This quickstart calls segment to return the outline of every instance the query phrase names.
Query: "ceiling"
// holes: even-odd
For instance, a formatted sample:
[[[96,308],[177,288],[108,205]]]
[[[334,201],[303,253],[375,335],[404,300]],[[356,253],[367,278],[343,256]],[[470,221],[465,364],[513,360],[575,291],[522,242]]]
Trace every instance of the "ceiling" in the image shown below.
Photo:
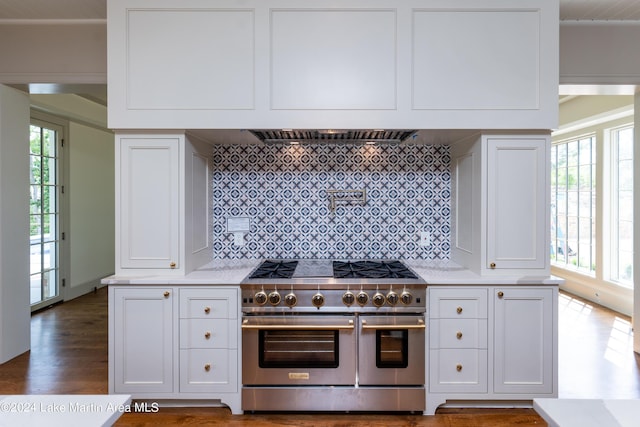
[[[107,0],[0,0],[0,19],[15,19],[19,20],[36,19],[106,19],[106,6]],[[560,20],[640,20],[640,1],[636,0],[560,0]]]

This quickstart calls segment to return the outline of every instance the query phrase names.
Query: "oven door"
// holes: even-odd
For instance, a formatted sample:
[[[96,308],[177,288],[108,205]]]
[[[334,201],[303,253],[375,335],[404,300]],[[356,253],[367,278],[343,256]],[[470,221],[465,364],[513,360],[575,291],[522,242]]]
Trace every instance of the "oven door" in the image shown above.
[[[382,315],[360,315],[359,322],[360,337],[359,342],[359,384],[364,386],[369,385],[390,385],[423,386],[425,382],[425,324],[423,315],[390,316]]]
[[[355,385],[356,377],[356,345],[355,316],[310,315],[298,316],[245,316],[242,326],[242,377],[244,385]]]

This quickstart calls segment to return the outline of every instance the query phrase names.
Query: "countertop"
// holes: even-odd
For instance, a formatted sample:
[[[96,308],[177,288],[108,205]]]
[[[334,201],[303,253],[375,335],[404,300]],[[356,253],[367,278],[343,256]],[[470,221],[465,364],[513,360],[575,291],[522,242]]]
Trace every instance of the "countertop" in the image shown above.
[[[576,399],[534,399],[534,410],[552,427],[633,427],[638,426],[640,418],[640,400]]]
[[[103,279],[101,284],[112,285],[237,285],[263,260],[259,259],[229,259],[225,260],[213,260],[194,271],[184,276],[166,276],[160,275],[138,276],[111,276]],[[555,285],[563,283],[563,279],[552,276],[481,276],[450,261],[404,260],[402,261],[424,279],[428,285]]]
[[[62,426],[112,426],[123,413],[136,410],[136,408],[131,406],[131,395],[8,395],[0,397],[0,425],[18,427],[47,426],[51,427]]]

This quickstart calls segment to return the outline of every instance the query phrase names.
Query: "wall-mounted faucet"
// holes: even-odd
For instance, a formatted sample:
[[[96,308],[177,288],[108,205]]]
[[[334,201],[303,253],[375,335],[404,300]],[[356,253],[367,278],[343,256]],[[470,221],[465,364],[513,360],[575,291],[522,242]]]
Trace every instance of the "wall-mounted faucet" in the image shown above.
[[[348,203],[353,202],[361,204],[363,207],[366,203],[367,199],[366,193],[366,189],[356,190],[344,190],[330,189],[326,191],[329,197],[329,209],[331,213],[334,213],[336,208],[336,203]]]

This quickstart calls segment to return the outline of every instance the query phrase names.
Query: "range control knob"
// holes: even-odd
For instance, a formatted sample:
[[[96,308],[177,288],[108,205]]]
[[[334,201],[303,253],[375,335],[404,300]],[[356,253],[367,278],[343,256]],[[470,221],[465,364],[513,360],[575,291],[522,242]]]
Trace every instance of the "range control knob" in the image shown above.
[[[267,294],[263,291],[258,291],[254,296],[254,300],[256,304],[261,306],[266,304],[267,300]]]
[[[278,291],[272,291],[268,296],[268,300],[271,305],[276,306],[280,303],[281,299],[281,296]]]
[[[356,299],[359,305],[362,306],[366,305],[368,303],[369,297],[367,293],[363,291],[360,291],[357,295]]]
[[[372,298],[372,302],[374,306],[379,307],[383,306],[386,300],[385,296],[381,293],[380,292],[376,292]]]
[[[294,293],[290,293],[285,296],[284,301],[285,305],[289,307],[294,307],[297,303],[297,298],[295,294]]]
[[[389,292],[386,297],[386,300],[389,305],[394,306],[399,302],[399,297],[397,293],[393,291],[389,291]]]
[[[411,293],[407,291],[403,291],[400,298],[402,303],[402,304],[407,305],[411,304],[413,300],[413,297]]]
[[[316,293],[312,298],[312,305],[318,308],[319,308],[324,305],[325,300],[324,296],[320,293]]]
[[[355,302],[356,298],[354,294],[350,291],[348,291],[344,293],[342,297],[342,301],[346,306],[350,306]]]

